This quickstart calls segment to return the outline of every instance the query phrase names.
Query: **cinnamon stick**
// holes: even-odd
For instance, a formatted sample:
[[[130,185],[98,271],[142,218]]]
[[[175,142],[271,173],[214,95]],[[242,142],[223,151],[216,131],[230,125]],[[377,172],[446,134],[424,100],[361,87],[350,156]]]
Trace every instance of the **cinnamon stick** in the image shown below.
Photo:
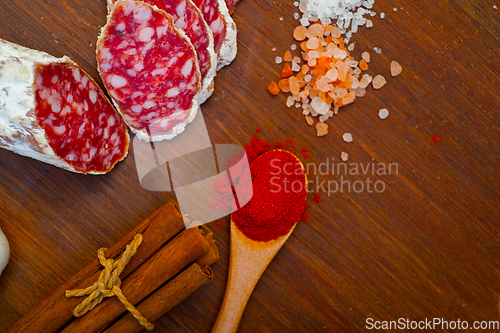
[[[196,262],[146,299],[136,307],[139,312],[153,322],[176,306],[203,285],[207,283],[213,278],[213,274],[209,267],[201,267]],[[125,332],[130,333],[140,332],[145,329],[129,312],[110,327],[103,332],[108,333],[121,333]]]
[[[212,264],[218,260],[219,259],[219,255],[218,248],[216,244],[215,240],[211,240],[210,243],[210,247],[209,251],[196,260],[196,263],[200,266],[208,266]]]
[[[138,268],[124,280],[121,285],[121,290],[129,302],[134,305],[138,303],[180,271],[210,250],[210,242],[206,240],[204,230],[197,228],[191,228],[183,231],[177,236],[165,245],[155,254]],[[126,311],[123,305],[118,298],[113,297],[104,299],[104,301],[82,317],[76,318],[60,332],[66,333],[83,332],[87,333],[100,332],[104,329]]]
[[[45,333],[54,333],[62,327],[73,318],[72,310],[82,301],[77,298],[66,298],[65,291],[75,289],[85,288],[93,284],[97,279],[102,268],[97,258],[57,289],[17,322],[8,332]],[[185,228],[179,208],[175,202],[169,202],[150,216],[113,246],[104,252],[107,258],[115,259],[121,255],[127,245],[137,233],[142,233],[144,240],[134,256],[120,276],[123,279],[129,275],[163,246],[167,242]]]

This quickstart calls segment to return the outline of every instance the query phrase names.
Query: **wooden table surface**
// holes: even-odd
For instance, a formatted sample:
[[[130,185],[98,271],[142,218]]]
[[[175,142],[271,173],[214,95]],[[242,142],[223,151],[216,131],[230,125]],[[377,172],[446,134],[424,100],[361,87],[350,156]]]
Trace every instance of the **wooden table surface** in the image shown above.
[[[212,142],[247,144],[259,126],[261,136],[271,142],[291,139],[309,151],[308,163],[339,162],[341,152],[349,153],[349,164],[396,163],[399,169],[390,175],[320,175],[311,188],[323,198],[318,205],[310,197],[309,222],[300,224],[264,274],[248,304],[238,332],[353,332],[366,330],[367,317],[375,321],[407,319],[418,321],[439,318],[448,321],[484,321],[499,320],[500,278],[499,176],[500,34],[500,2],[493,0],[450,0],[426,1],[376,0],[374,10],[387,13],[385,19],[375,16],[373,29],[362,28],[354,37],[356,58],[364,51],[371,52],[370,74],[384,74],[389,83],[378,92],[370,88],[366,95],[328,121],[330,134],[319,139],[297,109],[285,107],[286,96],[273,97],[267,93],[267,84],[279,77],[280,67],[273,62],[294,42],[291,36],[295,25],[293,0],[242,0],[233,16],[239,30],[237,60],[217,74],[215,94],[202,107]],[[11,259],[0,280],[0,332],[8,329],[31,308],[93,259],[99,247],[112,245],[146,217],[175,196],[169,192],[148,192],[139,186],[132,148],[128,157],[106,176],[86,176],[72,173],[0,149],[0,225],[11,244]],[[0,14],[0,37],[57,56],[69,55],[99,82],[94,51],[99,28],[105,23],[106,7],[104,0],[16,0],[3,2]],[[222,257],[213,267],[216,278],[158,321],[155,332],[209,332],[222,301],[228,272],[229,217],[220,224],[212,223]],[[383,193],[338,191],[330,194],[315,186],[324,181],[342,181],[377,181],[386,188]],[[390,60],[396,60],[404,67],[403,74],[393,80],[389,73]],[[385,106],[391,115],[383,122],[376,114]],[[351,132],[355,140],[350,144],[341,141],[343,132]],[[373,47],[381,47],[383,54],[375,54]]]

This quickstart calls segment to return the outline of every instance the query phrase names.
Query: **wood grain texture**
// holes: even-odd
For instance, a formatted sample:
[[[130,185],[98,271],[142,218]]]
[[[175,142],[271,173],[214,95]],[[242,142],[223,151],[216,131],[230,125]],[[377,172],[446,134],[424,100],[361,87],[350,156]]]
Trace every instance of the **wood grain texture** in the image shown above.
[[[447,320],[497,320],[500,289],[499,164],[500,46],[500,11],[493,8],[494,0],[419,1],[376,0],[375,11],[386,13],[386,19],[374,18],[374,28],[360,30],[355,36],[357,57],[367,49],[372,55],[369,73],[386,75],[389,83],[379,91],[369,90],[366,96],[345,108],[329,122],[329,135],[318,139],[297,110],[285,108],[285,96],[272,97],[266,92],[267,83],[278,78],[281,69],[273,60],[292,45],[294,2],[281,0],[243,0],[232,15],[239,29],[237,60],[217,74],[215,94],[202,106],[212,142],[246,144],[259,126],[263,137],[271,141],[293,139],[310,153],[309,163],[322,163],[328,158],[338,161],[342,150],[349,153],[349,163],[398,163],[398,174],[369,176],[372,181],[384,181],[384,193],[321,193],[322,203],[311,203],[309,223],[300,224],[259,281],[248,304],[238,332],[363,332],[366,318],[381,320],[440,318]],[[97,248],[111,245],[173,197],[173,193],[143,191],[138,182],[132,149],[128,158],[106,176],[79,176],[1,149],[0,154],[0,224],[11,245],[11,260],[0,279],[0,332],[5,331],[36,304],[94,259]],[[99,27],[105,24],[106,6],[104,0],[71,1],[17,0],[3,3],[0,13],[0,37],[59,56],[69,55],[98,82],[94,49]],[[229,224],[226,217],[220,227],[211,223],[222,259],[212,266],[216,278],[156,322],[155,332],[209,332],[222,302],[228,271]],[[389,80],[389,61],[396,60],[404,67],[402,76]],[[389,118],[381,122],[376,113],[385,106],[390,110]],[[354,143],[342,142],[343,132],[353,133]],[[339,175],[318,176],[321,181],[341,180]],[[366,180],[366,176],[346,176],[349,181]],[[377,56],[372,47],[380,47],[384,52]],[[442,137],[434,146],[430,136]]]

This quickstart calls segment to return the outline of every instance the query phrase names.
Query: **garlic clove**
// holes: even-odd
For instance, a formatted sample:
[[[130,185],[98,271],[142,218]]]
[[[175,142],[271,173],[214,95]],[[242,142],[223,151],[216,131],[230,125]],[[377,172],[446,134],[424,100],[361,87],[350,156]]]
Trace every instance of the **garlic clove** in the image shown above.
[[[10,249],[8,241],[1,229],[0,230],[0,275],[1,275],[4,268],[6,267],[9,260],[10,254]]]

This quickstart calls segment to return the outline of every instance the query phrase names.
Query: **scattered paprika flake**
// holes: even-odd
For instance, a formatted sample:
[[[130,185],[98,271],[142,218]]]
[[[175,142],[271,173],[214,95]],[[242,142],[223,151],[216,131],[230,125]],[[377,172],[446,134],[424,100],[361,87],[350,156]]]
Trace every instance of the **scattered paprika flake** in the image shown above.
[[[441,135],[442,134],[438,133],[432,136],[431,137],[431,145],[433,146],[438,143],[441,142]]]
[[[316,203],[320,203],[321,201],[321,196],[319,194],[315,194],[313,198],[313,201]]]
[[[255,132],[259,132],[262,130],[258,127],[257,126],[255,130],[257,131]]]

